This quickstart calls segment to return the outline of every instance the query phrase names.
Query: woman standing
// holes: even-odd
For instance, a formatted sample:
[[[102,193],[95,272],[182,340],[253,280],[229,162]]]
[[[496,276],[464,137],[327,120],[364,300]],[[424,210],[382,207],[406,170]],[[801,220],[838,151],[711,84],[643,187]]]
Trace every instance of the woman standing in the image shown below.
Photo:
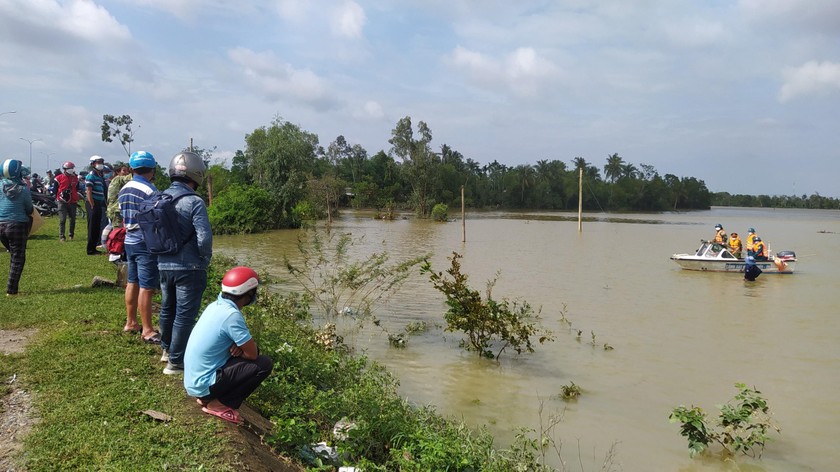
[[[0,199],[0,241],[10,254],[10,268],[6,292],[7,296],[17,296],[19,282],[25,263],[25,254],[30,225],[30,214],[34,211],[30,191],[22,181],[22,162],[14,159],[8,159],[3,162]]]

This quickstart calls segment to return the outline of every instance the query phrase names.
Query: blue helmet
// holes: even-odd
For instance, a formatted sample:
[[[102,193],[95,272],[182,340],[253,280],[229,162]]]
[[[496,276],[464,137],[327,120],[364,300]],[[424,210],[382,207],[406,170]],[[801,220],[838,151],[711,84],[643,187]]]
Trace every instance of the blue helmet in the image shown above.
[[[144,151],[136,151],[130,156],[129,165],[132,169],[145,168],[155,168],[157,164],[155,158],[151,153]]]
[[[21,160],[12,159],[8,159],[3,162],[2,172],[2,176],[9,179],[16,179],[21,177],[21,173],[23,166]]]

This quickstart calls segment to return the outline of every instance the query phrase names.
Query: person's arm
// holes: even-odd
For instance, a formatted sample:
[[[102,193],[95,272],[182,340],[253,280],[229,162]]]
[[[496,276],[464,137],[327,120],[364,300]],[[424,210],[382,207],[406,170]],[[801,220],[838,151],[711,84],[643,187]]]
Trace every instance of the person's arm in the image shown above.
[[[206,207],[202,200],[193,206],[192,219],[192,223],[195,229],[197,243],[199,255],[209,263],[212,256],[212,232]]]
[[[233,357],[241,357],[248,360],[255,360],[258,355],[258,350],[257,346],[253,338],[247,341],[246,343],[241,346],[237,346],[235,343],[231,345],[230,352]]]

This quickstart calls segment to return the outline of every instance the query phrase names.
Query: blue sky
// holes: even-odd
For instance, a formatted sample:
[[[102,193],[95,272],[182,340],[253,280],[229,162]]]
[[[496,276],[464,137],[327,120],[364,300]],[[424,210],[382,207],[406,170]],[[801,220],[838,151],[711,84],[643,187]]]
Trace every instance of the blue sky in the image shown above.
[[[133,150],[146,149],[164,163],[192,139],[203,148],[217,147],[216,160],[227,160],[244,145],[244,136],[280,116],[317,135],[325,147],[339,135],[373,153],[389,149],[390,131],[402,116],[427,122],[433,133],[433,147],[447,145],[482,164],[497,160],[511,166],[544,159],[570,161],[579,155],[602,168],[608,154],[619,153],[628,163],[653,165],[659,172],[702,178],[712,191],[758,194],[819,194],[840,197],[840,4],[835,0],[660,1],[648,0],[491,1],[487,0],[322,1],[134,0],[98,1],[0,0],[0,114],[0,136],[1,156],[28,160],[31,139],[33,168],[40,173],[66,159],[83,163],[94,153],[112,160],[126,160],[120,144],[100,142],[102,114],[130,114],[136,123]]]

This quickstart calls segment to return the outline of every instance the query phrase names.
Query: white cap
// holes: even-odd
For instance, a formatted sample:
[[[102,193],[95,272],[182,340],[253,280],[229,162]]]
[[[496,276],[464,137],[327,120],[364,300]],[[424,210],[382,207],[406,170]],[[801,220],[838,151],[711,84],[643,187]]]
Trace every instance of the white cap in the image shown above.
[[[104,162],[104,158],[98,155],[94,155],[89,158],[90,162],[94,162],[98,160],[103,160]]]

